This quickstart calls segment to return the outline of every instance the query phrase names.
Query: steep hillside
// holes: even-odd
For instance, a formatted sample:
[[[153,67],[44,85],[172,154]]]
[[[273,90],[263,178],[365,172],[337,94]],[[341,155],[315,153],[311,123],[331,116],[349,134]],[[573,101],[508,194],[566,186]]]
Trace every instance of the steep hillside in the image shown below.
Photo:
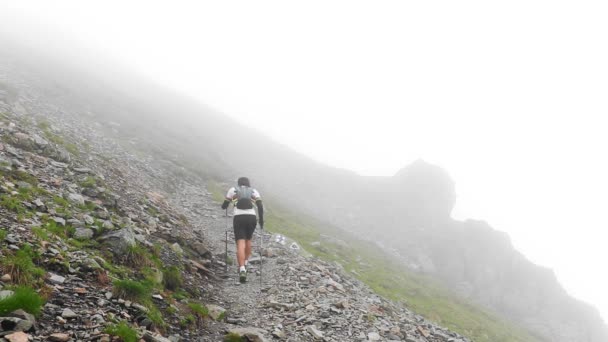
[[[450,216],[455,199],[455,186],[445,171],[421,161],[417,162],[391,177],[361,177],[347,171],[334,169],[314,162],[264,137],[253,130],[235,123],[200,104],[133,78],[121,79],[122,73],[96,74],[89,70],[74,70],[31,54],[27,58],[6,48],[0,56],[3,77],[0,81],[0,97],[16,114],[45,116],[52,114],[70,121],[77,114],[95,124],[99,139],[109,138],[116,145],[131,147],[130,153],[155,160],[182,177],[212,177],[220,180],[233,179],[242,174],[248,174],[263,193],[281,199],[281,205],[302,216],[309,216],[362,238],[368,238],[412,271],[435,277],[446,287],[459,293],[463,298],[477,303],[509,320],[522,324],[547,341],[608,341],[605,325],[595,310],[569,297],[557,282],[551,271],[533,265],[514,249],[505,235],[478,221],[455,222]],[[161,186],[168,191],[175,191],[179,186],[170,182]],[[66,126],[67,133],[78,137],[80,132],[72,126]],[[250,142],[246,154],[240,147],[243,140]],[[293,192],[293,188],[306,189],[306,192]]]

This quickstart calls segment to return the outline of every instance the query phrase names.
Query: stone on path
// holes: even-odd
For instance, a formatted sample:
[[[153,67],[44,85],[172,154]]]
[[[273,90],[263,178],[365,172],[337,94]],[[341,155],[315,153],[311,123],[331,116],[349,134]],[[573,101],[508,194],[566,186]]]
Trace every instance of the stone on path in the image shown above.
[[[269,340],[264,337],[267,332],[259,328],[247,327],[242,327],[238,328],[230,329],[229,333],[238,335],[242,337],[246,337],[249,341],[254,342],[268,342]]]
[[[28,334],[25,333],[21,331],[16,332],[5,336],[3,337],[10,342],[28,342]]]
[[[312,335],[313,337],[313,338],[318,340],[323,339],[323,332],[319,331],[314,325],[310,325],[306,327],[306,331]]]

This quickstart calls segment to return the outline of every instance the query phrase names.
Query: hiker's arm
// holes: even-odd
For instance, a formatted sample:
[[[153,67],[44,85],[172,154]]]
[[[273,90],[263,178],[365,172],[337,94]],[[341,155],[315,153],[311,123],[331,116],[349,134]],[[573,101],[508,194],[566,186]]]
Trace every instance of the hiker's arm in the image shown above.
[[[264,223],[264,217],[263,215],[264,211],[263,204],[261,199],[257,199],[259,200],[256,200],[256,205],[258,210],[259,220],[260,227],[263,229]]]
[[[234,188],[230,188],[227,193],[225,197],[225,199],[221,207],[223,210],[227,209],[231,202],[235,194],[235,190]]]

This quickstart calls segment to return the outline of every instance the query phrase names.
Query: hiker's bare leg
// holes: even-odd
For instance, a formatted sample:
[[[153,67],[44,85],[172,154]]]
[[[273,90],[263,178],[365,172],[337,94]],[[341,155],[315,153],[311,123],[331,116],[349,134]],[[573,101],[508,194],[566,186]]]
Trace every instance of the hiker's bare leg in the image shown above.
[[[242,239],[240,239],[236,241],[237,251],[237,260],[239,267],[244,266],[246,258],[246,253],[245,255],[246,247],[246,240]]]
[[[245,259],[248,260],[250,259],[252,252],[252,240],[245,240]]]

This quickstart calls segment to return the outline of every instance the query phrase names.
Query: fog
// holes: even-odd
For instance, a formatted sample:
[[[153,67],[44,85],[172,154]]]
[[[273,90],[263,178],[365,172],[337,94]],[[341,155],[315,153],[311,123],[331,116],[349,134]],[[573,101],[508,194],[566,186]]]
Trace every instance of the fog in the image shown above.
[[[308,2],[302,6],[280,2],[224,4],[197,2],[167,3],[106,1],[95,4],[72,1],[44,2],[1,2],[0,19],[1,32],[24,44],[52,52],[76,65],[114,81],[121,75],[105,73],[120,67],[199,100],[283,144],[322,163],[370,176],[389,176],[419,157],[444,168],[455,181],[457,196],[454,218],[478,218],[509,234],[516,248],[534,262],[552,268],[569,293],[598,307],[605,320],[608,316],[608,278],[604,269],[608,254],[605,245],[608,220],[603,213],[608,192],[608,172],[606,124],[608,82],[607,5],[598,1],[517,1],[501,4],[478,2],[407,4],[399,2],[368,3],[354,2]]]

